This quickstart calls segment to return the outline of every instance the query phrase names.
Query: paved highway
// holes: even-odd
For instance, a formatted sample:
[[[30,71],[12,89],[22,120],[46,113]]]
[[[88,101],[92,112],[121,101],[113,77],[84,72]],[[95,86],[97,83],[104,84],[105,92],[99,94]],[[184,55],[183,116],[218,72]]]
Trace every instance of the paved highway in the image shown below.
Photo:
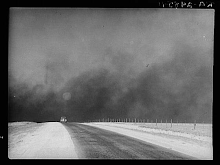
[[[193,158],[155,145],[148,143],[144,142],[140,140],[109,131],[89,126],[78,123],[66,123],[63,124],[68,131],[74,144],[77,151],[78,157],[82,159],[86,158],[91,159],[93,158],[98,159],[185,159],[183,160],[193,159]]]

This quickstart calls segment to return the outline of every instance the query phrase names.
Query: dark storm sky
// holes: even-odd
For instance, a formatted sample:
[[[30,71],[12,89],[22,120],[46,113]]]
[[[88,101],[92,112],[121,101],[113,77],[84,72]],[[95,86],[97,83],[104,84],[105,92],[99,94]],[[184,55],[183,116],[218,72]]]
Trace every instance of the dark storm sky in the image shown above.
[[[66,115],[69,120],[76,121],[82,121],[100,118],[130,117],[160,119],[169,119],[211,121],[212,103],[213,97],[212,80],[214,24],[214,10],[161,9],[45,9],[31,9],[14,8],[10,9],[9,40],[9,120],[26,120],[35,121],[58,120],[61,115]]]

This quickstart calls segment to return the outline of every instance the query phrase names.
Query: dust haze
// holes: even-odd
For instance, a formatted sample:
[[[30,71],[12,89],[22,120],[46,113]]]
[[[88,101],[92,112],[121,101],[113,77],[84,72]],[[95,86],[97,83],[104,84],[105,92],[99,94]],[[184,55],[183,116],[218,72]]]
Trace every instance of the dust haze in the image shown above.
[[[86,121],[101,118],[118,118],[169,119],[187,121],[212,122],[213,84],[213,51],[214,29],[214,10],[162,9],[45,9],[32,9],[10,8],[9,33],[8,78],[9,82],[8,105],[8,121],[50,121],[59,120],[61,115],[67,116],[68,121]],[[68,93],[68,100],[63,96]]]

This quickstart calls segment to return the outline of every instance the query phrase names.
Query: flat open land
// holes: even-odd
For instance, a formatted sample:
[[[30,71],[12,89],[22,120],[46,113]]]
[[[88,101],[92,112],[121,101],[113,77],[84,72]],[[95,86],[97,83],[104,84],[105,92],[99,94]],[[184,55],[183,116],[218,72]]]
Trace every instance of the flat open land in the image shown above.
[[[8,123],[8,157],[11,159],[63,159],[139,159],[182,159],[186,160],[193,159],[213,159],[212,132],[212,125],[196,125],[195,130],[192,124],[173,124],[171,128],[167,123],[160,123],[156,125],[152,123],[116,123],[108,122],[86,123],[81,123],[69,122],[65,123],[55,122],[38,123],[30,122],[17,122],[13,123]]]

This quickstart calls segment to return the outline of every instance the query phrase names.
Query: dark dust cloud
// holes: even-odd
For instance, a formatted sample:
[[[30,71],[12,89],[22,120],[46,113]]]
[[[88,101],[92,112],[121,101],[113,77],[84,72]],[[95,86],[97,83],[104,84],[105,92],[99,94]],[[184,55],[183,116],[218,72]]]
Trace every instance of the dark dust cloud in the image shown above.
[[[192,122],[195,120],[199,122],[212,122],[213,86],[213,49],[214,27],[214,10],[159,9],[34,9],[11,8],[9,24],[9,57],[8,78],[9,82],[8,97],[8,121],[58,121],[62,115],[67,116],[69,121],[85,121],[103,118],[125,118],[156,119],[161,120],[169,119]]]

